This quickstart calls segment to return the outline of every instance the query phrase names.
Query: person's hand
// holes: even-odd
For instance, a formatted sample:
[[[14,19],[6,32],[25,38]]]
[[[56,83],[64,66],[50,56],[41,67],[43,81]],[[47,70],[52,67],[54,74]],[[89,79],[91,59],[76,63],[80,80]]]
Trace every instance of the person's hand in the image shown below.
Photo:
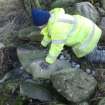
[[[47,69],[49,65],[47,62],[43,61],[40,63],[40,67],[43,69]]]

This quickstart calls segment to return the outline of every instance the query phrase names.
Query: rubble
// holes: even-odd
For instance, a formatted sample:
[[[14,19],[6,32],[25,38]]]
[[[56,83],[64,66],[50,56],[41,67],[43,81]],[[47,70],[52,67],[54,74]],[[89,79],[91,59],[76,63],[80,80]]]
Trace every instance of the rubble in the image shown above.
[[[104,42],[105,40],[104,41],[105,37],[105,23],[104,25],[105,21],[105,17],[102,17],[101,21],[99,25],[102,30],[102,34],[101,41]]]
[[[81,102],[83,103],[77,104],[80,105],[90,105],[86,102]]]
[[[99,14],[96,8],[89,2],[79,2],[81,3],[76,3],[75,8],[76,6],[76,13],[77,13],[90,19],[96,23],[97,21],[98,23],[100,19]]]
[[[39,42],[42,40],[42,34],[41,36],[40,31],[37,27],[33,26],[31,26],[29,27],[24,28],[19,31],[18,36],[19,39],[25,41],[23,40],[28,40],[32,42],[40,41]]]
[[[104,9],[105,9],[105,1],[103,0],[101,0],[101,3]]]
[[[96,85],[97,85],[97,81],[90,75],[88,75],[84,72],[80,70],[75,70],[71,68],[72,69],[68,68],[70,69],[63,69],[62,71],[56,72],[52,75],[51,79],[54,87],[56,88],[58,92],[64,96],[67,100],[77,103],[83,101],[84,101],[90,98],[90,96],[94,93]]]
[[[20,94],[23,96],[28,96],[30,98],[37,99],[37,100],[51,102],[53,100],[53,96],[51,94],[49,90],[48,92],[48,88],[47,90],[43,85],[40,85],[34,82],[35,81],[27,82],[29,81],[25,81],[21,83],[20,88]]]
[[[87,63],[87,66],[92,67],[88,69],[84,65],[85,70],[80,70],[81,66],[83,66],[83,62],[78,64],[70,55],[69,52],[63,52],[59,57],[55,64],[48,66],[44,68],[43,63],[45,58],[48,51],[40,46],[40,42],[42,38],[40,34],[40,30],[33,26],[31,16],[31,8],[36,7],[50,10],[51,8],[58,7],[63,7],[67,13],[72,14],[76,14],[78,13],[88,18],[97,23],[101,28],[103,32],[102,37],[99,44],[105,44],[105,37],[104,39],[105,33],[105,0],[76,0],[0,0],[0,58],[1,56],[0,63],[0,105],[105,105],[105,74],[104,65],[98,66],[102,69],[97,70],[95,66],[91,63]],[[18,47],[17,51],[12,49],[14,47]],[[18,54],[18,58],[16,57],[16,53]],[[93,55],[95,59],[99,59]],[[38,102],[35,100],[34,99],[38,99]],[[69,51],[66,48],[65,51]],[[94,70],[94,73],[91,71]]]
[[[104,97],[99,101],[98,105],[104,105],[105,103],[105,97]]]

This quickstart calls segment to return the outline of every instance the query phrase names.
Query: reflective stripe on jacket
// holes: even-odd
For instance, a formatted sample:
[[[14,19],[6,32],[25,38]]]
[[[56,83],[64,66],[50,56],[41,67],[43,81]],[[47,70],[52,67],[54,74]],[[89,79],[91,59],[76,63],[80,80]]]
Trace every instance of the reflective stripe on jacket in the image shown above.
[[[102,32],[100,28],[90,20],[82,16],[78,15],[71,15],[65,14],[65,13],[64,9],[60,8],[56,8],[51,11],[51,16],[46,27],[42,29],[41,34],[45,35],[44,36],[42,41],[41,44],[46,47],[51,41],[51,46],[49,52],[49,53],[46,58],[46,61],[49,63],[54,63],[54,62],[60,53],[63,49],[64,45],[71,46],[74,52],[78,58],[81,57],[82,57],[90,53],[96,47],[99,40]]]

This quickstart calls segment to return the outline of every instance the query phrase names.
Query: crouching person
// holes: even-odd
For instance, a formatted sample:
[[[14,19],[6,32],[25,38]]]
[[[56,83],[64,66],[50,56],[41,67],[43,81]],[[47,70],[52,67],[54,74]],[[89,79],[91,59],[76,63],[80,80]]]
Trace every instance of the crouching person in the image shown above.
[[[101,36],[102,31],[101,30],[94,22],[87,18],[79,15],[72,15],[66,14],[63,8],[56,8],[52,10],[49,12],[46,10],[39,9],[33,8],[32,11],[32,17],[34,25],[39,27],[42,28],[41,33],[43,36],[43,40],[41,41],[41,45],[45,47],[47,47],[48,44],[51,43],[51,48],[50,46],[49,52],[45,60],[46,60],[46,62],[50,64],[54,63],[59,55],[63,49],[64,46],[72,47],[72,49],[76,56],[79,58],[86,57],[88,61],[89,60],[93,62],[96,60],[95,57],[92,58],[93,55],[98,52],[98,55],[96,56],[100,56],[99,59],[97,59],[97,62],[105,63],[105,59],[100,60],[102,59],[100,57],[104,57],[105,55],[103,50],[97,49],[97,45]]]

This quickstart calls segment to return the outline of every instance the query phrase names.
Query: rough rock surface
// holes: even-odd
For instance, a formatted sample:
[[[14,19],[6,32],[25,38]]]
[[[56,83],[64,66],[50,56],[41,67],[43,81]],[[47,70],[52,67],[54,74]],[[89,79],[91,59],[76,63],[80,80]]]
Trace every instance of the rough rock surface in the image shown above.
[[[95,23],[99,21],[99,14],[95,7],[89,2],[79,2],[81,3],[76,3],[75,8],[76,6],[76,13],[80,13],[79,14],[88,18],[95,22]]]
[[[105,105],[105,97],[103,97],[98,104],[99,105]]]
[[[79,2],[83,0],[55,0],[51,5],[52,8],[59,7],[68,7],[73,4]]]
[[[102,17],[101,21],[99,25],[102,30],[102,36],[100,41],[103,41],[104,43],[105,39],[105,17]]]
[[[77,104],[78,105],[90,105],[86,102],[81,102],[83,103]]]
[[[13,47],[9,48],[8,48],[4,47],[6,48],[1,48],[0,51],[0,76],[6,75],[4,74],[15,68],[16,67],[18,67],[16,66],[20,64],[19,63],[16,53],[16,48]]]
[[[51,7],[52,9],[55,8],[59,7],[64,8],[66,12],[70,14],[74,14],[75,12],[75,3],[82,1],[83,0],[54,0],[56,1],[52,2]]]
[[[16,34],[16,31],[18,31],[24,27],[28,26],[31,22],[29,19],[27,14],[25,13],[23,4],[21,0],[0,0],[0,41],[4,43],[4,44],[8,46],[10,45],[14,45],[10,43],[12,43],[16,41],[16,36],[17,38]]]
[[[50,105],[67,105],[65,104],[60,103],[53,102],[53,103],[48,104]]]
[[[31,8],[39,8],[48,9],[50,7],[52,0],[24,0],[24,5],[26,10],[29,15],[30,17],[31,15]],[[53,1],[54,1],[55,0],[53,0]]]
[[[29,16],[31,16],[30,12],[31,8],[31,6],[50,9],[56,7],[64,7],[67,13],[74,14],[76,9],[75,10],[75,5],[79,4],[79,8],[77,8],[79,13],[85,15],[96,22],[98,17],[95,7],[99,10],[98,11],[102,17],[100,17],[101,21],[100,25],[102,29],[103,33],[103,35],[102,39],[104,43],[105,37],[104,39],[105,31],[105,4],[105,0],[43,0],[39,0],[39,4],[37,0],[0,0],[0,42],[3,42],[3,44],[0,44],[1,47],[5,46],[13,46],[18,45],[19,47],[21,43],[17,42],[19,37],[23,44],[25,39],[25,44],[27,43],[30,48],[33,46],[30,46],[27,40],[36,41],[40,41],[40,37],[37,37],[39,35],[39,31],[35,31],[33,26],[32,25],[31,20]],[[67,74],[65,72],[65,76],[69,82],[65,82],[63,83],[67,83],[67,86],[72,87],[74,88],[70,89],[72,88],[66,89],[74,92],[73,97],[70,96],[69,100],[77,102],[86,99],[93,93],[96,83],[95,79],[91,80],[91,78],[89,75],[87,76],[83,73],[81,73],[82,77],[76,75],[75,78],[73,76],[72,81],[70,75],[74,74],[73,73]],[[2,85],[1,83],[0,86],[0,105],[23,105],[23,101],[21,97],[18,95],[19,91],[17,88],[20,86],[20,79],[22,76],[18,73],[22,71],[17,70],[15,73],[11,72],[11,79],[10,83],[7,83],[8,81]],[[37,61],[40,58],[45,58],[46,54],[46,51],[42,49],[40,52],[34,52],[30,50],[29,50],[27,54],[27,50],[23,51],[21,59],[21,64],[22,62],[23,68],[28,66],[27,65],[28,63],[29,65],[31,61],[34,61],[34,57]],[[7,50],[1,50],[0,48],[0,57],[3,59],[0,59],[0,65],[0,74],[4,74],[8,71],[8,67],[10,67],[11,63],[9,54]],[[30,69],[26,68],[26,72],[27,70],[34,78],[38,77],[49,78],[49,75],[46,74],[46,71],[42,72],[43,71],[38,62],[35,61],[35,63],[30,66]],[[99,74],[98,72],[99,79],[100,78],[98,82],[98,90],[95,92],[100,91],[102,91],[101,93],[99,92],[99,95],[94,96],[88,101],[92,101],[94,102],[99,100],[94,100],[96,97],[96,99],[101,98],[96,96],[103,96],[101,97],[105,96],[105,83],[104,85],[105,80],[104,71],[99,70],[100,72]],[[31,91],[27,91],[27,89],[31,88],[31,84],[28,88],[23,86],[22,90],[26,90],[23,92],[28,94],[23,94],[26,96],[31,95],[28,97],[36,97],[35,94],[32,94],[34,90],[30,92]],[[36,101],[33,102],[29,101],[31,102],[24,104],[27,105],[48,105],[48,103],[35,103]],[[91,4],[87,5],[80,4],[81,1],[83,2],[85,1],[90,2],[96,7],[91,6],[89,5]],[[50,105],[65,105],[61,102],[54,103]],[[51,97],[47,97],[41,96],[43,97],[38,97],[36,98],[43,99],[47,99]],[[99,102],[99,105],[104,105],[104,99],[101,99],[103,100]],[[60,63],[60,67],[62,65],[63,67],[58,69],[63,69],[65,66],[65,64]],[[79,105],[79,104],[80,103],[74,104],[69,103],[71,104],[64,104],[67,105]],[[83,102],[80,105],[88,105],[87,103]],[[66,60],[70,61],[71,60],[68,56]],[[64,79],[59,80],[59,78],[57,81],[63,82],[63,80]],[[87,79],[86,80],[82,80],[83,76]],[[98,105],[93,103],[89,105]],[[38,67],[35,72],[35,66],[36,67]],[[62,84],[60,84],[60,88],[62,88]],[[89,92],[85,94],[85,90]],[[56,77],[55,75],[54,79],[59,77],[61,76]],[[0,84],[3,80],[5,79],[1,80],[0,79]],[[58,93],[54,94],[58,96]],[[16,100],[13,100],[15,96]],[[62,55],[60,60],[63,58]],[[43,94],[46,93],[44,90]],[[100,6],[100,1],[101,1],[101,5]],[[89,9],[87,11],[86,7],[87,8]],[[39,73],[38,69],[39,70],[41,71]],[[16,77],[17,78],[19,79],[17,81]],[[26,103],[29,100],[27,99]],[[36,37],[34,37],[35,33]],[[2,66],[3,68],[2,70],[1,68]],[[12,82],[16,80],[14,83]],[[78,70],[78,66],[77,69],[75,70]],[[28,78],[31,77],[30,75]],[[70,83],[72,83],[73,84],[68,84]],[[17,94],[17,89],[18,91],[18,93]],[[38,51],[35,49],[34,49],[34,50]],[[74,62],[73,65],[75,65]],[[78,74],[80,75],[81,74],[77,73]],[[69,97],[68,94],[67,97]],[[26,8],[26,13],[25,11]],[[68,61],[67,64],[68,66]],[[53,70],[55,69],[54,67]],[[31,69],[32,71],[29,70]],[[43,69],[46,70],[48,69]]]
[[[105,10],[105,0],[101,0],[102,5]]]
[[[34,79],[39,78],[46,78],[46,79],[50,78],[50,75],[56,71],[57,71],[61,70],[65,68],[69,68],[70,66],[71,65],[67,62],[63,60],[61,61],[57,60],[54,64],[50,65],[47,66],[49,67],[44,67],[43,64],[46,54],[46,51],[42,50],[44,51],[40,50],[36,50],[22,49],[18,49],[17,52],[18,52],[18,56],[20,61],[23,66],[23,68],[25,68],[27,72],[28,72],[32,75]]]
[[[42,34],[41,36],[40,31],[37,27],[33,26],[29,26],[29,27],[24,28],[19,31],[18,36],[19,39],[24,41],[25,40],[33,42],[40,41],[41,41],[42,37]]]
[[[42,101],[46,101],[51,102],[53,98],[53,97],[48,89],[43,86],[45,85],[40,85],[38,84],[34,81],[25,81],[21,83],[20,88],[20,94],[23,96],[28,96],[28,97]]]
[[[96,80],[90,75],[88,75],[84,72],[80,70],[66,69],[63,70],[59,72],[57,72],[53,75],[52,76],[51,80],[52,80],[53,85],[57,90],[60,94],[61,94],[68,100],[74,102],[80,102],[85,100],[89,98],[93,93],[97,84]]]

